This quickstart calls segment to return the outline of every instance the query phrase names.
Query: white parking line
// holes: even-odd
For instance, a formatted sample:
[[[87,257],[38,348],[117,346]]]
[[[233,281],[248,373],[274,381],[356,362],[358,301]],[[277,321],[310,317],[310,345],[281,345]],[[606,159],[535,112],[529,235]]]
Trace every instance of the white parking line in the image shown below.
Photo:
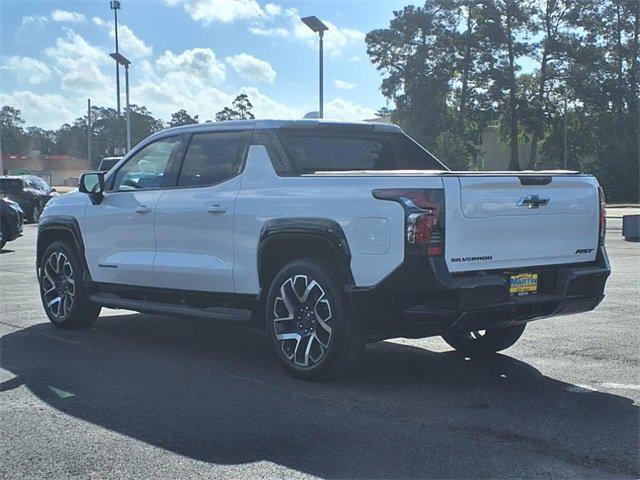
[[[597,391],[597,389],[591,386],[587,385],[570,385],[565,388],[565,390],[574,393],[589,393]]]
[[[636,391],[640,390],[640,385],[633,384],[629,384],[613,383],[605,382],[607,383],[603,383],[600,385],[606,388],[616,389],[629,390],[636,390]]]
[[[600,391],[598,387],[605,389],[632,390],[636,391],[640,391],[640,385],[632,384],[625,384],[609,382],[599,383],[598,386],[595,386],[582,384],[580,385],[570,385],[566,387],[565,386],[565,390],[573,393],[588,393]]]

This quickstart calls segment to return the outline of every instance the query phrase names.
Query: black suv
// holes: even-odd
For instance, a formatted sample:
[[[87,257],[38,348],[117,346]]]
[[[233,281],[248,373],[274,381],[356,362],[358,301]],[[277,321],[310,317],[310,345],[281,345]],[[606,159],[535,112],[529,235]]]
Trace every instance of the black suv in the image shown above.
[[[36,223],[39,221],[40,215],[44,207],[49,200],[59,194],[46,181],[39,177],[31,175],[25,175],[23,176],[10,176],[0,177],[0,194],[4,194],[9,199],[19,204],[29,221]]]
[[[0,195],[0,250],[2,250],[7,242],[14,240],[22,234],[23,228],[23,214],[22,210],[18,204]]]

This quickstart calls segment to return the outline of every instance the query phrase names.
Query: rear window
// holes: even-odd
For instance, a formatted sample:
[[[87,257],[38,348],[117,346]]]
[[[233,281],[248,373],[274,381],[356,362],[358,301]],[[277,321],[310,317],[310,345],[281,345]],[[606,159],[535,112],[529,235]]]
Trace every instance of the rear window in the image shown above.
[[[280,131],[281,138],[290,159],[299,173],[310,173],[326,171],[380,170],[447,170],[447,168],[432,155],[407,136],[401,133],[363,132],[346,132],[336,128],[329,131],[322,130],[284,129]]]
[[[12,193],[21,191],[24,187],[21,179],[16,179],[0,178],[0,192],[5,193]]]

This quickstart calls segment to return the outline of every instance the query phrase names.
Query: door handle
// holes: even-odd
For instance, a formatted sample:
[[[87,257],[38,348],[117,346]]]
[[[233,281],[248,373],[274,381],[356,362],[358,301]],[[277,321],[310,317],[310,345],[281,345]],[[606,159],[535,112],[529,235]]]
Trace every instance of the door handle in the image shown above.
[[[133,210],[137,213],[142,214],[146,214],[151,212],[151,209],[148,207],[144,205],[142,205],[137,207]]]
[[[215,204],[210,206],[206,209],[208,213],[215,214],[225,213],[227,209],[224,205]]]

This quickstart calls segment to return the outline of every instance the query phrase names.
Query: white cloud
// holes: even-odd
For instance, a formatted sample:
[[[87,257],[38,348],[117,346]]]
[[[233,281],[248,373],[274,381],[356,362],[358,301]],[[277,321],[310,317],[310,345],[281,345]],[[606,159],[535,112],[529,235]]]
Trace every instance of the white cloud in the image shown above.
[[[25,27],[32,24],[39,26],[43,25],[49,21],[47,17],[43,16],[35,16],[30,15],[22,17],[21,22],[21,27]]]
[[[152,46],[148,45],[139,37],[135,34],[131,28],[123,24],[119,24],[118,32],[119,46],[120,51],[128,58],[138,59],[150,56],[153,52]],[[106,21],[99,17],[92,17],[91,21],[95,25],[102,28],[109,29],[109,35],[113,40],[115,37],[114,21]]]
[[[86,22],[86,16],[80,13],[56,9],[51,14],[51,19],[56,22],[72,23],[77,24]]]
[[[337,98],[325,104],[325,117],[331,119],[340,120],[361,121],[368,118],[373,118],[376,110],[356,104],[348,100]]]
[[[300,21],[300,16],[299,11],[295,8],[282,9],[270,9],[286,21],[284,26],[265,26],[264,23],[258,23],[250,26],[249,31],[255,35],[275,37],[289,38],[302,41],[315,48],[317,47],[317,34],[311,31],[305,24]],[[343,49],[353,44],[363,44],[365,36],[364,33],[355,29],[339,27],[328,21],[323,21],[328,28],[324,35],[324,46],[330,56],[335,57],[341,57]]]
[[[148,45],[141,39],[126,25],[119,25],[118,31],[119,37],[119,45],[121,52],[123,52],[125,56],[133,58],[139,58],[148,56],[152,54],[152,47]],[[109,34],[111,38],[115,38],[115,33],[113,28]]]
[[[250,20],[262,17],[266,14],[257,1],[253,0],[164,0],[169,6],[181,5],[187,14],[195,21],[199,21],[205,26],[215,22],[226,23],[230,23],[239,20]]]
[[[0,104],[13,106],[21,110],[22,115],[27,125],[36,125],[48,129],[56,129],[60,127],[62,123],[71,121],[81,115],[83,110],[87,106],[82,102],[78,102],[77,109],[71,108],[70,102],[65,98],[58,94],[47,94],[39,95],[29,91],[15,91],[10,94],[0,93]]]
[[[283,8],[279,5],[271,3],[269,3],[265,5],[264,9],[267,14],[273,16],[277,16],[282,14],[283,10]]]
[[[28,57],[12,56],[7,59],[5,64],[0,67],[0,69],[12,72],[17,77],[19,81],[28,83],[32,85],[40,84],[51,76],[51,69],[44,63],[36,59]]]
[[[61,76],[61,89],[77,94],[84,94],[92,97],[95,103],[107,101],[109,102],[113,101],[111,97],[111,90],[114,85],[114,80],[108,77],[95,65],[88,65],[81,69],[69,70]]]
[[[111,62],[106,51],[90,44],[80,35],[71,29],[66,29],[64,38],[60,37],[56,39],[55,47],[46,47],[44,52],[60,70],[65,70],[81,69],[92,64],[99,65],[106,64]]]
[[[158,81],[147,80],[132,88],[131,96],[133,102],[139,105],[144,105],[158,118],[169,119],[172,113],[184,109],[193,114],[198,114],[202,121],[209,119],[214,120],[216,113],[226,106],[230,105],[234,97],[219,89],[199,82],[193,82],[185,88],[175,88],[174,81],[179,80],[173,75],[169,75]],[[185,80],[184,76],[178,79]]]
[[[101,101],[108,101],[107,93],[112,82],[99,68],[103,65],[109,65],[113,62],[109,58],[107,52],[87,42],[81,35],[70,29],[65,29],[65,38],[57,38],[54,46],[46,48],[44,52],[50,59],[56,73],[60,75],[60,89],[80,94],[90,95],[97,103]]]
[[[169,50],[165,51],[163,55],[156,60],[156,66],[162,71],[168,73],[178,73],[183,74],[196,80],[217,84],[223,82],[226,77],[226,68],[224,64],[217,60],[215,53],[210,48],[193,48],[195,49],[186,50],[179,54],[175,54]],[[176,84],[171,88],[183,88],[181,84]]]
[[[291,32],[287,28],[281,27],[266,28],[258,26],[250,26],[249,31],[255,35],[263,36],[280,37],[285,38],[291,36]]]
[[[276,73],[271,64],[246,53],[242,53],[237,55],[226,57],[225,61],[244,79],[253,82],[263,82],[272,84],[276,78]]]
[[[249,99],[253,105],[253,112],[256,118],[269,119],[289,119],[302,118],[304,111],[300,108],[287,105],[277,101],[269,97],[258,89],[254,87],[245,87],[240,89],[240,93],[244,93],[248,95]]]
[[[333,79],[333,82],[336,88],[343,90],[353,90],[358,86],[356,85],[358,84],[345,81],[338,79]]]

